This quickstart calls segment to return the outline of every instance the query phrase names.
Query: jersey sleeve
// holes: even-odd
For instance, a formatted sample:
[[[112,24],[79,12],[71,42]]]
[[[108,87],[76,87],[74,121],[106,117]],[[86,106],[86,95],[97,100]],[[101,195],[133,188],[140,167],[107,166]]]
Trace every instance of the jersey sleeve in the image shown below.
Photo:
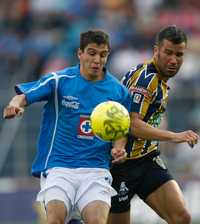
[[[15,86],[15,90],[17,94],[25,94],[26,98],[28,104],[33,104],[31,103],[42,101],[47,101],[53,93],[54,93],[56,84],[55,85],[56,80],[54,75],[52,74],[47,74],[49,75],[45,75],[40,79],[36,81],[19,84]]]

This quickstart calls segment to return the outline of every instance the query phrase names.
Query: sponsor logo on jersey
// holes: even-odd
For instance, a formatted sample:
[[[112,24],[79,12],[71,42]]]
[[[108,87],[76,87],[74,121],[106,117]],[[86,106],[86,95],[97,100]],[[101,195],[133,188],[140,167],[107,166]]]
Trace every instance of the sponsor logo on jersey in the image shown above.
[[[150,101],[152,100],[153,96],[153,94],[148,90],[142,87],[135,86],[131,86],[133,87],[130,87],[129,91],[130,91],[132,95],[136,94],[136,93],[141,95],[142,96],[143,96]]]
[[[78,98],[73,96],[63,96],[62,103],[62,105],[66,107],[66,108],[77,109],[75,110],[79,109],[80,102],[79,104],[78,99]]]
[[[94,135],[92,131],[90,118],[89,115],[80,115],[80,118],[78,130],[78,136],[79,138],[92,139],[94,138]]]

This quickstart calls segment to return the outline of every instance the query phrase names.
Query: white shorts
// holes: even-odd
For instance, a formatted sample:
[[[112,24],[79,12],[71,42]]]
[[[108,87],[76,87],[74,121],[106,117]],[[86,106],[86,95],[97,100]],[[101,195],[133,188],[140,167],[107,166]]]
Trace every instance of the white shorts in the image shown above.
[[[91,202],[98,200],[103,201],[110,206],[111,202],[111,197],[118,193],[111,187],[112,177],[110,173],[107,169],[95,168],[78,168],[74,169],[66,168],[52,168],[47,171],[47,176],[45,177],[41,175],[40,183],[41,189],[37,196],[37,201],[43,202],[46,206],[49,201],[54,200],[58,200],[63,201],[67,209],[70,219],[71,217],[72,211],[78,210],[81,213],[84,207]]]

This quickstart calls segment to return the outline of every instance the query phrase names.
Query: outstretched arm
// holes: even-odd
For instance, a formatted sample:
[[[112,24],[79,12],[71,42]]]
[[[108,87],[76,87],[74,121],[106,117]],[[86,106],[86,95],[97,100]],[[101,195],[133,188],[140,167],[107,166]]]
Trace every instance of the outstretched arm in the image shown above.
[[[13,97],[9,103],[4,109],[3,114],[3,118],[8,119],[9,119],[13,118],[17,116],[21,116],[23,114],[24,110],[24,108],[27,104],[26,98],[24,94],[19,94],[21,95],[17,95]]]
[[[177,133],[175,132],[165,130],[161,130],[153,127],[142,120],[140,115],[137,113],[132,113],[131,116],[131,124],[132,134],[136,137],[150,140],[169,141],[176,143],[181,143],[186,142],[191,146],[197,143],[198,139],[199,139],[199,135],[191,130],[189,130],[182,132]]]

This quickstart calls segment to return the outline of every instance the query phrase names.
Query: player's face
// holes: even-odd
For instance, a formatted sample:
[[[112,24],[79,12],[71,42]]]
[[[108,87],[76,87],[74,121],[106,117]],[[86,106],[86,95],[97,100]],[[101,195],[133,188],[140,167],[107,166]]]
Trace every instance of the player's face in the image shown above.
[[[183,62],[183,58],[185,51],[186,47],[186,43],[184,42],[183,42],[179,44],[175,44],[168,40],[164,39],[162,43],[158,46],[155,46],[154,51],[154,58],[155,62],[159,69],[162,77],[167,80],[168,79],[176,75],[180,68]]]
[[[98,45],[94,43],[90,43],[92,44],[88,44],[86,48],[85,48],[83,52],[80,48],[78,51],[78,56],[80,60],[80,70],[82,75],[86,77],[86,79],[91,80],[99,80],[103,78],[103,69],[107,61],[107,59],[109,52],[108,46],[104,44]]]

